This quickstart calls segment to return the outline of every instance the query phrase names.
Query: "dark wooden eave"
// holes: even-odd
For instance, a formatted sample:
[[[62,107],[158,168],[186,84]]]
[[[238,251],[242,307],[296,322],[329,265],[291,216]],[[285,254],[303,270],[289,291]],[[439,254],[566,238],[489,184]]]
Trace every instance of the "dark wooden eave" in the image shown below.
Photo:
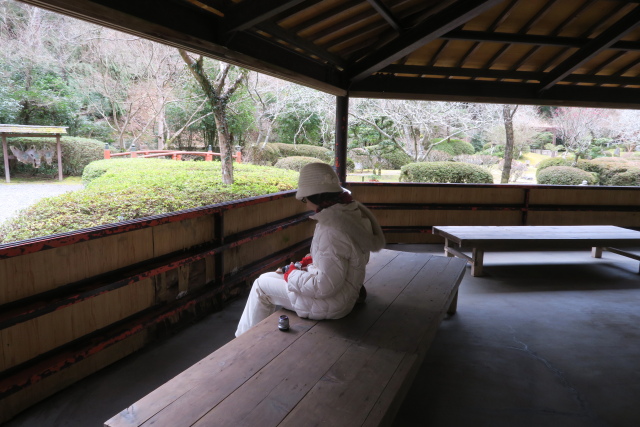
[[[29,3],[188,50],[340,96],[533,104],[640,108],[640,0],[376,0],[24,0]]]

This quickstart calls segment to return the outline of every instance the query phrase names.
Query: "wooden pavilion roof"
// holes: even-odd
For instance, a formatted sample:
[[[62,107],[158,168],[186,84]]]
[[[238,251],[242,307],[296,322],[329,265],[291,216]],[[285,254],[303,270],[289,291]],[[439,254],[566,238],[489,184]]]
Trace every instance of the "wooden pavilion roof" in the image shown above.
[[[640,0],[235,0],[23,0],[28,3],[162,42],[337,95],[412,99],[629,108],[640,108]]]

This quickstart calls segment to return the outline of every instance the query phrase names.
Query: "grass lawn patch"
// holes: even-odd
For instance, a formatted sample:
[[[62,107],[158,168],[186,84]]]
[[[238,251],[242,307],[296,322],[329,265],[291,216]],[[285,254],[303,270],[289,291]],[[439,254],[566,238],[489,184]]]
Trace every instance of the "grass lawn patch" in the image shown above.
[[[270,167],[234,163],[234,185],[221,184],[221,162],[187,161],[183,162],[157,159],[114,159],[96,161],[87,166],[83,175],[84,189],[41,200],[32,206],[23,210],[14,218],[4,223],[0,228],[0,244],[156,215],[293,189],[297,186],[298,172]]]

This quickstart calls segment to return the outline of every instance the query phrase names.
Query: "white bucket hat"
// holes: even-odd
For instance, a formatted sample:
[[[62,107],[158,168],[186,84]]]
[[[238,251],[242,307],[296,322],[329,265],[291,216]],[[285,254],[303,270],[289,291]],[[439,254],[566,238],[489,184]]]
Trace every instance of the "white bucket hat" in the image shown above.
[[[298,190],[295,197],[300,200],[306,197],[317,194],[331,192],[341,192],[346,190],[340,184],[339,178],[331,166],[325,163],[311,163],[304,166],[300,171],[298,186]]]

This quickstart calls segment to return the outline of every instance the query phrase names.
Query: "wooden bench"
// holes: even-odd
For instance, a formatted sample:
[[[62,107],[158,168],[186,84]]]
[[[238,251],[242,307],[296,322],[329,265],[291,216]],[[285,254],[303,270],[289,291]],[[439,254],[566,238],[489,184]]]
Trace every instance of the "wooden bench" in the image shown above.
[[[640,247],[640,232],[615,226],[434,226],[433,234],[445,237],[445,255],[451,257],[455,256],[465,259],[471,263],[471,276],[482,276],[484,252],[488,250],[522,250],[575,249],[592,248],[592,257],[601,258],[603,249],[608,251],[640,261],[640,256],[620,248]],[[471,256],[462,253],[464,249],[471,250]]]
[[[368,291],[367,302],[356,307],[352,313],[340,320],[316,321],[298,318],[293,312],[281,310],[213,353],[105,422],[108,427],[133,426],[308,426],[319,425],[334,426],[387,425],[391,423],[446,313],[453,314],[456,310],[458,287],[467,266],[463,260],[425,254],[384,250],[371,256],[365,283]],[[278,318],[283,312],[289,316],[291,328],[287,333],[277,330]]]

